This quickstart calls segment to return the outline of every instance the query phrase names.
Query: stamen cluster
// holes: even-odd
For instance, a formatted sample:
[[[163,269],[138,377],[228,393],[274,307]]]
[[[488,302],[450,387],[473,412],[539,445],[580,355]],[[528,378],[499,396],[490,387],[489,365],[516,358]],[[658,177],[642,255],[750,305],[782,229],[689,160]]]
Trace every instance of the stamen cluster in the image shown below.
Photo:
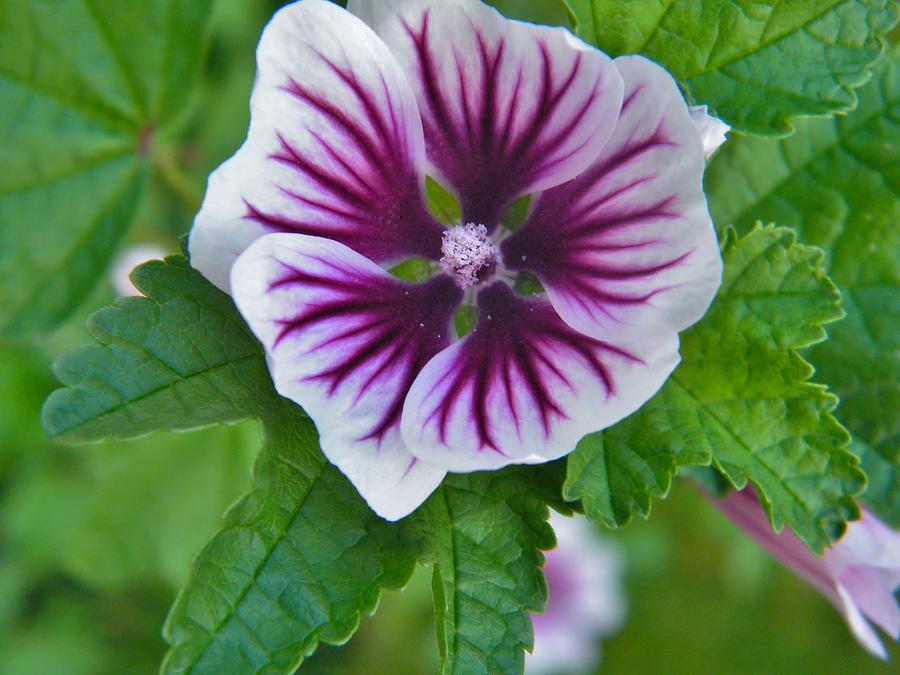
[[[454,278],[458,286],[464,289],[474,286],[488,279],[496,269],[497,259],[497,249],[489,242],[487,228],[482,224],[468,223],[450,229],[443,233],[441,250],[442,256],[439,262],[442,269]]]

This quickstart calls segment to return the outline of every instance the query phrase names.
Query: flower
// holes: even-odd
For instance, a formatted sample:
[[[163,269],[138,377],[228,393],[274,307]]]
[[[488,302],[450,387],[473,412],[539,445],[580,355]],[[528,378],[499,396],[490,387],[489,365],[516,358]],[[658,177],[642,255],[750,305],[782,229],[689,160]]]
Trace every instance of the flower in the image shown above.
[[[191,264],[231,295],[265,349],[277,391],[301,405],[317,425],[324,454],[347,476],[379,516],[397,520],[415,509],[450,471],[463,472],[551,460],[569,453],[583,436],[629,416],[657,391],[678,363],[678,332],[701,318],[721,281],[721,258],[701,184],[704,160],[701,138],[674,81],[662,68],[639,56],[611,59],[564,30],[509,20],[476,0],[350,0],[349,12],[322,0],[302,0],[277,12],[261,37],[248,137],[238,152],[211,175],[206,196],[189,237]],[[457,195],[463,214],[458,227],[447,228],[434,218],[424,197],[426,173]],[[432,279],[412,285],[388,273],[392,266],[411,257],[431,260]],[[525,224],[513,233],[500,223],[509,204],[533,194]],[[457,336],[453,319],[463,304],[478,315],[473,331]],[[538,280],[546,292],[526,297],[514,289],[524,279]]]
[[[819,558],[813,555],[800,540],[787,530],[774,533],[752,487],[741,491],[735,491],[713,502],[726,516],[783,564],[815,588],[833,604],[844,617],[855,638],[871,654],[886,660],[887,654],[877,634],[867,619],[879,626],[895,639],[900,638],[900,610],[895,594],[900,585],[900,535],[864,509],[860,520],[849,523],[845,534]]]
[[[530,675],[565,672],[591,672],[599,659],[599,639],[618,630],[625,618],[625,603],[622,590],[621,570],[622,562],[617,550],[599,538],[584,518],[567,518],[553,513],[550,520],[557,537],[557,548],[548,551],[543,569],[548,588],[548,604],[545,612],[532,615],[534,630],[534,649],[526,658],[526,672]]]

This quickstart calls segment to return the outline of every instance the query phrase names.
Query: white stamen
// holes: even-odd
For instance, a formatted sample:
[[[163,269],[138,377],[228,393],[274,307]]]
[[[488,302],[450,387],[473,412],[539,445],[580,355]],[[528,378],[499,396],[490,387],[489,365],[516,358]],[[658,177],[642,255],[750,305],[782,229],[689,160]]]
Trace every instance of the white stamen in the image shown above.
[[[478,224],[469,223],[444,231],[441,251],[443,255],[439,264],[443,270],[454,277],[458,285],[463,289],[476,285],[492,274],[497,262],[497,251],[489,241],[486,226]],[[483,278],[479,278],[480,272]]]

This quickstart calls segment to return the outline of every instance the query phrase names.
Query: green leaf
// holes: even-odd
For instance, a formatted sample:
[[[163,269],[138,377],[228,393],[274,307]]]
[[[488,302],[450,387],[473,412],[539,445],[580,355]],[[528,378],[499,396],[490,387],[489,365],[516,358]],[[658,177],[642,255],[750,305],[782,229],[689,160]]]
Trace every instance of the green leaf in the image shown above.
[[[444,674],[493,673],[523,673],[525,648],[531,649],[533,636],[529,612],[542,610],[546,602],[546,585],[540,568],[543,563],[542,549],[551,548],[556,540],[548,524],[547,496],[549,481],[546,474],[516,467],[497,472],[449,476],[415,516],[423,539],[424,561],[434,565],[433,586],[439,649]]]
[[[461,218],[461,208],[457,199],[447,190],[431,177],[426,177],[426,199],[433,214],[438,221],[447,225],[454,225],[459,223]]]
[[[853,90],[868,81],[868,68],[882,52],[881,36],[897,22],[898,10],[894,0],[705,0],[701,2],[679,2],[675,0],[567,0],[576,18],[579,35],[614,56],[634,53],[643,54],[664,66],[676,77],[692,103],[709,105],[734,128],[762,135],[790,133],[789,118],[800,115],[818,115],[851,110],[857,102]]]
[[[63,443],[132,438],[160,429],[185,430],[214,423],[237,421],[258,415],[263,406],[275,400],[261,347],[251,335],[228,296],[211,285],[179,255],[143,265],[131,275],[135,283],[149,298],[124,298],[89,318],[87,328],[98,343],[74,350],[58,359],[54,366],[58,378],[69,387],[53,392],[42,411],[44,428]]]
[[[0,293],[5,300],[0,308],[0,335],[18,338],[53,328],[78,306],[102,272],[134,216],[145,183],[154,139],[171,133],[177,114],[183,110],[189,84],[203,54],[205,25],[212,0],[185,3],[169,0],[124,3],[113,0],[8,0],[0,4],[0,134]]]
[[[228,296],[211,285],[180,256],[145,264],[132,277],[148,298],[127,298],[93,316],[88,326],[100,344],[81,348],[61,358],[55,368],[68,387],[54,393],[44,407],[44,426],[59,439],[76,442],[133,437],[160,428],[180,430],[255,417],[263,422],[265,445],[255,467],[253,489],[227,513],[223,527],[197,557],[187,582],[170,614],[165,634],[171,646],[163,673],[291,673],[320,641],[339,645],[352,635],[362,613],[374,611],[382,587],[399,587],[409,578],[415,562],[416,547],[402,537],[402,527],[386,523],[373,514],[338,470],[326,462],[319,449],[315,427],[296,405],[276,396],[259,346],[252,338]]]
[[[667,421],[669,405],[658,400],[667,393],[666,388],[637,413],[609,429],[585,436],[569,456],[567,479],[563,489],[566,499],[581,500],[586,515],[607,527],[615,527],[628,523],[635,512],[645,517],[649,514],[652,498],[666,496],[676,469],[676,446],[682,445],[681,440],[673,431],[671,422]]]
[[[374,516],[342,474],[322,458],[313,425],[293,404],[286,403],[266,417],[266,444],[256,465],[254,489],[227,513],[224,527],[202,551],[192,567],[190,579],[172,609],[164,632],[171,649],[162,668],[163,673],[257,674],[262,673],[292,673],[320,642],[343,644],[357,628],[361,614],[375,611],[381,587],[401,587],[408,579],[415,565],[415,548],[399,535],[400,529]]]
[[[824,339],[823,325],[840,317],[839,294],[820,269],[820,251],[796,244],[789,229],[758,228],[739,240],[727,236],[724,246],[725,273],[720,292],[704,320],[682,335],[682,363],[662,390],[635,415],[582,443],[570,457],[564,495],[569,499],[582,499],[586,514],[607,525],[624,524],[635,510],[646,516],[650,498],[667,492],[675,465],[714,463],[736,488],[743,488],[748,480],[756,486],[775,529],[787,524],[813,550],[819,551],[841,534],[846,521],[859,515],[853,497],[865,484],[854,455],[847,450],[848,435],[830,414],[837,400],[822,387],[808,382],[812,369],[795,351]]]
[[[871,483],[863,498],[883,517],[900,527],[900,363],[900,197],[900,71],[897,52],[882,62],[873,80],[859,91],[860,108],[846,117],[799,121],[795,135],[780,142],[738,137],[726,144],[711,165],[707,181],[711,209],[718,223],[733,223],[741,230],[749,229],[757,217],[797,227],[803,240],[825,249],[827,270],[842,292],[847,318],[829,330],[830,339],[809,353],[821,381],[829,383],[842,400],[838,416],[851,430]]]

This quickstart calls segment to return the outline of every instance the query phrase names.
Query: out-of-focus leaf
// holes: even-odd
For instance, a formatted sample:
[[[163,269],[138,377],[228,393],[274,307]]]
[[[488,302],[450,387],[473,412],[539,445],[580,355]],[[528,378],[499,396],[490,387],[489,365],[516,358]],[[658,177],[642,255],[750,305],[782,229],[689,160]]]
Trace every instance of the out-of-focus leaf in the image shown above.
[[[847,318],[829,329],[830,339],[809,352],[819,380],[832,386],[842,401],[837,415],[849,428],[871,482],[863,497],[880,516],[900,527],[900,301],[900,70],[897,51],[881,63],[873,80],[859,91],[860,108],[846,117],[798,122],[796,135],[779,142],[739,137],[727,143],[711,165],[707,183],[713,215],[720,224],[734,223],[741,231],[749,230],[757,217],[797,227],[803,241],[821,247],[826,253],[826,268],[842,292]]]
[[[22,615],[13,628],[0,636],[0,671],[5,675],[44,675],[48,673],[63,673],[67,675],[151,675],[160,650],[158,642],[154,640],[155,626],[162,608],[157,598],[149,594],[97,595],[80,590],[60,579],[53,579],[37,589],[29,612]]]
[[[169,588],[176,589],[183,585],[191,559],[221,523],[222,512],[248,490],[250,482],[250,466],[258,448],[258,430],[256,424],[225,426],[188,434],[156,434],[134,443],[96,446],[84,449],[90,475],[77,486],[87,494],[82,514],[73,527],[66,547],[60,551],[61,563],[67,573],[96,588],[121,588],[127,585],[163,581]]]
[[[145,181],[155,139],[170,133],[185,100],[204,49],[206,19],[213,0],[119,2],[115,0],[5,0],[0,7],[0,187],[0,335],[16,338],[51,329],[76,308],[102,272],[134,216]]]
[[[790,118],[800,115],[824,114],[851,110],[857,102],[853,90],[868,81],[870,67],[882,51],[881,36],[897,22],[898,10],[895,0],[705,0],[699,3],[676,0],[567,0],[576,18],[579,35],[614,56],[636,53],[647,56],[670,70],[694,103],[709,105],[730,124],[740,130],[766,135],[790,133]]]
[[[42,402],[53,388],[52,377],[44,355],[37,350],[13,347],[0,347],[0,399],[3,403],[0,412],[0,479],[4,475],[10,463],[18,456],[45,444],[46,437],[40,426],[39,408]]]
[[[565,492],[568,499],[581,499],[587,515],[611,527],[626,522],[634,510],[646,515],[650,496],[662,495],[669,487],[674,464],[713,463],[737,488],[743,488],[748,480],[755,485],[775,529],[787,525],[813,550],[820,551],[842,533],[846,522],[859,514],[853,497],[862,489],[865,479],[848,447],[849,436],[830,414],[837,401],[824,387],[808,382],[813,370],[795,351],[825,339],[823,325],[840,317],[839,293],[821,270],[821,252],[795,243],[790,229],[758,228],[739,240],[727,237],[724,246],[725,273],[720,291],[705,319],[682,335],[682,363],[662,390],[637,413],[614,427],[586,438],[570,457]]]

